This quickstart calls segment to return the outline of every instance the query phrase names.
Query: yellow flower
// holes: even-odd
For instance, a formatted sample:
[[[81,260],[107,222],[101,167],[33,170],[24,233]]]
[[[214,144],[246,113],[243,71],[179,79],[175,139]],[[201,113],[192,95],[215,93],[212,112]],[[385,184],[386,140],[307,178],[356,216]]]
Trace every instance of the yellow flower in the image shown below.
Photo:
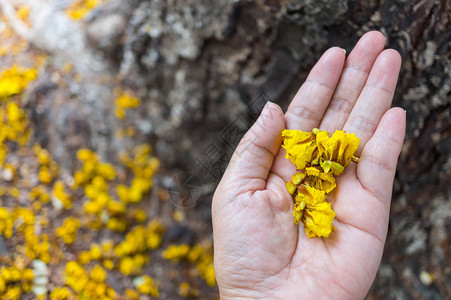
[[[72,19],[77,20],[81,19],[98,5],[101,2],[98,0],[76,0],[66,11],[66,12]]]
[[[111,200],[107,204],[107,208],[110,214],[114,216],[125,212],[126,208],[121,202],[119,202]]]
[[[50,201],[50,197],[47,191],[43,185],[39,185],[34,187],[30,190],[30,199],[33,200],[38,200],[44,203],[46,203]]]
[[[128,188],[124,185],[122,184],[118,184],[116,187],[116,192],[121,202],[125,203],[124,204],[128,203],[129,199],[128,198],[129,192]]]
[[[124,299],[127,300],[139,300],[140,296],[138,292],[134,290],[130,289],[126,289],[124,293]]]
[[[57,181],[54,185],[52,203],[53,201],[53,203],[57,209],[62,206],[66,209],[70,209],[72,206],[72,202],[70,196],[65,192],[63,182],[61,181]]]
[[[53,178],[53,177],[48,167],[46,166],[41,166],[38,174],[40,182],[44,183],[45,184],[49,184],[52,182]]]
[[[63,222],[62,226],[57,228],[56,231],[57,235],[67,244],[72,244],[76,239],[78,230],[81,225],[79,220],[77,218],[71,217],[67,217]]]
[[[99,163],[96,168],[96,171],[98,175],[106,179],[107,180],[112,180],[115,178],[116,174],[114,167],[111,164],[107,163]]]
[[[106,227],[112,231],[123,232],[127,229],[127,224],[125,220],[123,220],[116,218],[109,218],[107,222],[106,223]]]
[[[66,284],[71,287],[74,291],[78,293],[82,290],[83,290],[84,286],[88,283],[89,279],[83,267],[76,262],[74,261],[69,261],[66,265],[65,272],[65,276]]]
[[[134,212],[134,217],[137,222],[142,223],[146,221],[147,220],[147,216],[146,212],[142,211],[144,210],[138,209]]]
[[[200,276],[204,279],[209,286],[216,286],[216,279],[214,271],[213,254],[212,244],[208,242],[209,243],[197,244],[193,247],[192,247],[187,257],[190,262],[196,263],[196,267],[199,272]]]
[[[1,294],[5,291],[6,287],[6,284],[2,277],[0,277],[0,294]]]
[[[105,281],[107,275],[105,271],[100,265],[96,264],[92,270],[91,271],[90,275],[91,279],[95,281],[100,283]]]
[[[130,257],[126,256],[128,257],[122,257],[119,262],[119,270],[125,275],[131,275],[135,268],[134,264],[134,260]]]
[[[90,253],[91,259],[97,260],[101,258],[102,256],[102,249],[100,245],[93,243],[91,245],[89,253]]]
[[[5,235],[3,236],[8,239],[12,237],[13,231],[14,221],[11,215],[8,210],[4,207],[0,207],[0,234],[1,234]]]
[[[95,176],[92,180],[92,185],[100,191],[106,191],[108,187],[107,184],[107,183],[104,178],[99,176]]]
[[[331,192],[336,186],[335,179],[331,173],[324,173],[320,170],[314,167],[306,167],[305,171],[307,175],[307,180],[311,186],[319,190],[323,191],[327,194]]]
[[[204,265],[197,266],[197,267],[201,273],[201,277],[205,279],[206,283],[210,286],[215,286],[216,284],[216,280],[213,262],[212,260],[211,262]]]
[[[329,133],[325,131],[319,131],[316,136],[316,140],[318,147],[319,156],[320,161],[319,162],[325,173],[331,172],[335,175],[341,174],[346,166],[350,163],[353,155],[358,147],[360,139],[353,134],[343,132],[344,131],[336,130],[330,138]]]
[[[70,298],[71,294],[70,290],[66,287],[57,287],[53,289],[50,295],[50,299],[53,300],[65,300]]]
[[[119,107],[117,108],[116,109],[116,117],[119,119],[124,119],[126,114],[125,109]]]
[[[304,180],[306,175],[305,174],[300,172],[297,172],[292,176],[292,180],[286,183],[286,187],[288,192],[292,195],[294,194],[299,184]]]
[[[19,300],[21,295],[21,290],[19,286],[15,286],[8,289],[5,295],[5,299],[12,300]]]
[[[92,151],[89,149],[81,149],[77,151],[77,157],[80,161],[84,162],[89,161],[97,162],[98,158],[97,154]]]
[[[329,133],[316,128],[309,132],[303,132],[295,130],[286,130],[282,131],[283,143],[282,147],[287,151],[286,157],[299,169],[304,172],[298,172],[293,175],[292,180],[286,183],[287,190],[291,195],[295,195],[295,201],[293,213],[296,224],[302,221],[308,237],[322,236],[328,237],[333,229],[332,223],[335,216],[330,203],[328,203],[326,194],[330,193],[336,186],[336,184],[334,176],[340,175],[351,160],[356,160],[353,153],[357,150],[359,143],[359,139],[353,134],[349,134],[342,131],[335,131],[333,135],[329,138]]]
[[[4,281],[7,282],[15,282],[20,280],[21,278],[21,274],[17,268],[13,267],[1,267],[0,270],[0,274]]]
[[[78,259],[81,265],[82,264],[88,264],[91,260],[91,258],[90,251],[82,251],[79,255],[79,259]]]
[[[36,79],[37,75],[37,71],[33,69],[29,69],[15,65],[10,68],[2,72],[0,76],[0,98],[4,98],[9,97],[13,95],[21,93],[26,87],[30,81]]]
[[[190,249],[190,251],[187,257],[189,261],[194,262],[196,262],[203,254],[204,256],[204,250],[202,246],[197,244],[198,245],[196,245]]]
[[[39,144],[35,144],[34,146],[33,144],[33,150],[38,159],[39,163],[42,165],[49,165],[52,160],[53,160],[51,154],[46,150],[41,148]]]
[[[108,260],[104,260],[103,263],[104,267],[110,270],[112,270],[115,266],[114,262],[112,260],[106,259]]]
[[[326,202],[327,198],[324,191],[321,191],[309,186],[301,185],[299,190],[295,197],[295,207],[293,213],[296,223],[303,222],[306,233],[309,238],[318,236],[321,237],[328,237],[333,229],[332,223],[335,217],[335,214],[331,207],[330,203]]]
[[[191,298],[198,297],[199,295],[199,291],[197,288],[190,286],[191,285],[187,282],[182,282],[179,286],[178,292],[181,297],[188,298],[188,297]]]
[[[177,262],[186,257],[189,253],[190,249],[189,245],[183,244],[181,245],[172,245],[167,248],[162,254],[162,257],[165,259],[170,260],[174,262]]]
[[[97,202],[93,201],[87,201],[89,202],[85,202],[84,207],[86,213],[91,214],[96,214],[100,213],[102,208]]]
[[[282,147],[287,150],[286,157],[299,169],[304,169],[309,162],[311,161],[316,149],[315,134],[312,132],[304,132],[296,130],[284,130],[282,133],[283,142]]]
[[[158,283],[148,275],[143,275],[145,276],[138,277],[133,280],[133,283],[140,293],[150,295],[153,297],[158,297],[159,295],[158,287]]]
[[[116,99],[116,117],[120,119],[121,119],[125,118],[127,109],[134,108],[138,107],[141,103],[141,101],[137,98],[133,97],[129,92],[125,92],[121,91],[121,95]]]

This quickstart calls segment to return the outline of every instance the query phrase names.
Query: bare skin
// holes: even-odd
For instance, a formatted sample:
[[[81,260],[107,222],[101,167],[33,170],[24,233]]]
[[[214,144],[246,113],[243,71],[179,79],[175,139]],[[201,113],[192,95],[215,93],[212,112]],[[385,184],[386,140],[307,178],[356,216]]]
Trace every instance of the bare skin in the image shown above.
[[[369,32],[362,37],[346,59],[344,51],[337,47],[327,50],[311,71],[306,81],[301,87],[285,113],[274,103],[268,103],[259,118],[240,143],[215,193],[212,206],[215,253],[215,268],[221,299],[363,299],[368,292],[380,264],[387,232],[392,188],[398,158],[404,138],[406,117],[404,109],[390,108],[398,77],[401,61],[400,55],[393,49],[384,50],[385,39],[380,32]],[[336,217],[334,224],[336,231],[327,238],[308,238],[302,226],[294,225],[292,199],[286,190],[285,184],[295,172],[295,168],[285,157],[285,150],[281,149],[281,132],[284,128],[310,131],[316,127],[330,132],[341,130],[356,134],[361,140],[357,154],[361,157],[358,164],[352,163],[337,180],[337,188],[331,195]]]

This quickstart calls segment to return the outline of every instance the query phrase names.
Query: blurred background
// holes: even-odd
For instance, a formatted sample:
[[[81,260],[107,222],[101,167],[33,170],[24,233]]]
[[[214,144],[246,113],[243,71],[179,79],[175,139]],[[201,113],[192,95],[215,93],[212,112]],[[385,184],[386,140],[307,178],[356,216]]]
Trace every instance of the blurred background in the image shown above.
[[[451,2],[443,0],[404,1],[298,0],[221,1],[205,0],[168,1],[118,0],[0,0],[1,17],[0,26],[0,157],[2,165],[0,188],[0,295],[16,299],[50,298],[55,299],[139,299],[218,298],[212,266],[211,197],[234,147],[268,100],[274,101],[285,109],[315,62],[328,47],[339,46],[350,52],[361,35],[370,30],[380,30],[387,38],[387,46],[399,51],[404,59],[393,105],[407,110],[407,133],[395,180],[389,232],[381,267],[367,299],[446,299],[451,297],[451,202],[449,189],[451,174],[450,110],[451,90]]]

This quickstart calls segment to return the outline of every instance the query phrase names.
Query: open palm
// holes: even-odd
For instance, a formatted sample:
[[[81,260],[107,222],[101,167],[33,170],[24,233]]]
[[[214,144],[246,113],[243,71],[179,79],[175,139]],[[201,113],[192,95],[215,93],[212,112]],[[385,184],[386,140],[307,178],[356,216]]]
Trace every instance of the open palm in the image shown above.
[[[384,50],[385,38],[378,32],[369,32],[363,36],[345,61],[345,52],[336,47],[327,50],[312,70],[285,113],[275,103],[268,103],[259,118],[240,143],[214,195],[212,207],[215,250],[215,268],[221,299],[240,298],[260,299],[362,299],[369,290],[379,266],[387,233],[392,186],[398,157],[404,137],[405,125],[405,111],[398,108],[390,108],[402,59],[395,50]],[[292,216],[293,204],[292,197],[286,190],[285,184],[295,172],[295,167],[285,157],[285,150],[281,148],[281,132],[284,128],[311,131],[314,127],[331,132],[341,130],[356,134],[361,140],[357,155],[361,156],[358,165],[352,163],[337,180],[337,188],[329,196],[336,214],[334,225],[337,229],[327,238],[308,238],[302,226],[296,225]]]

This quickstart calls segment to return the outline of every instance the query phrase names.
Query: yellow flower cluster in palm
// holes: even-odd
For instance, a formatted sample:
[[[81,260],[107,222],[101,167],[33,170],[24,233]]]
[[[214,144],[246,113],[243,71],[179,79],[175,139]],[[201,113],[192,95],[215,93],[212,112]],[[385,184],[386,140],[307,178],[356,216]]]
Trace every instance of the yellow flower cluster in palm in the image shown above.
[[[77,218],[71,217],[67,217],[63,222],[62,226],[58,227],[56,230],[57,235],[67,244],[73,244],[77,237],[77,232],[81,225],[79,220]]]
[[[135,108],[140,106],[141,102],[138,98],[132,96],[130,92],[125,92],[120,90],[120,94],[118,98],[117,98],[115,102],[116,108],[116,117],[119,119],[124,119],[126,115],[126,111],[131,108]]]
[[[197,244],[192,247],[186,244],[176,245],[172,245],[167,248],[162,254],[162,258],[176,262],[185,259],[195,264],[200,276],[204,279],[209,286],[216,286],[216,279],[214,271],[213,258],[212,247],[211,243],[206,243],[203,245]]]
[[[331,203],[327,202],[327,195],[334,190],[336,186],[335,177],[341,174],[352,160],[356,160],[353,153],[357,150],[359,143],[359,139],[353,134],[346,133],[343,131],[335,131],[331,137],[327,131],[315,129],[311,132],[304,132],[296,130],[284,130],[282,133],[283,142],[282,146],[286,151],[286,157],[302,172],[296,172],[286,186],[289,193],[294,196],[294,206],[293,215],[296,224],[302,222],[308,237],[328,237],[334,228],[332,224],[335,217],[335,213],[331,207]]]
[[[30,292],[32,288],[34,276],[32,269],[18,267],[16,266],[9,267],[0,267],[0,299],[5,299],[16,300],[20,299],[22,293]]]
[[[34,80],[37,76],[37,70],[14,65],[11,68],[4,70],[0,76],[0,100],[20,93],[25,89],[29,82]]]
[[[65,284],[71,288],[78,299],[116,299],[117,297],[116,293],[113,288],[106,284],[105,281],[107,277],[106,271],[99,265],[95,265],[90,272],[87,272],[81,265],[74,261],[70,261],[66,264],[65,273]]]
[[[100,4],[102,2],[99,0],[76,0],[66,11],[66,12],[72,19],[77,20],[81,19],[87,14]]]
[[[17,103],[13,102],[5,103],[0,103],[0,164],[3,164],[5,158],[9,150],[8,142],[16,142],[21,146],[25,145],[29,138],[29,134],[28,125],[29,123],[24,110],[21,109]],[[1,80],[0,83],[1,86]]]
[[[53,158],[51,154],[45,149],[41,148],[37,143],[33,147],[33,151],[37,158],[40,165],[39,172],[38,176],[41,183],[48,185],[59,175],[59,168],[57,162]]]

